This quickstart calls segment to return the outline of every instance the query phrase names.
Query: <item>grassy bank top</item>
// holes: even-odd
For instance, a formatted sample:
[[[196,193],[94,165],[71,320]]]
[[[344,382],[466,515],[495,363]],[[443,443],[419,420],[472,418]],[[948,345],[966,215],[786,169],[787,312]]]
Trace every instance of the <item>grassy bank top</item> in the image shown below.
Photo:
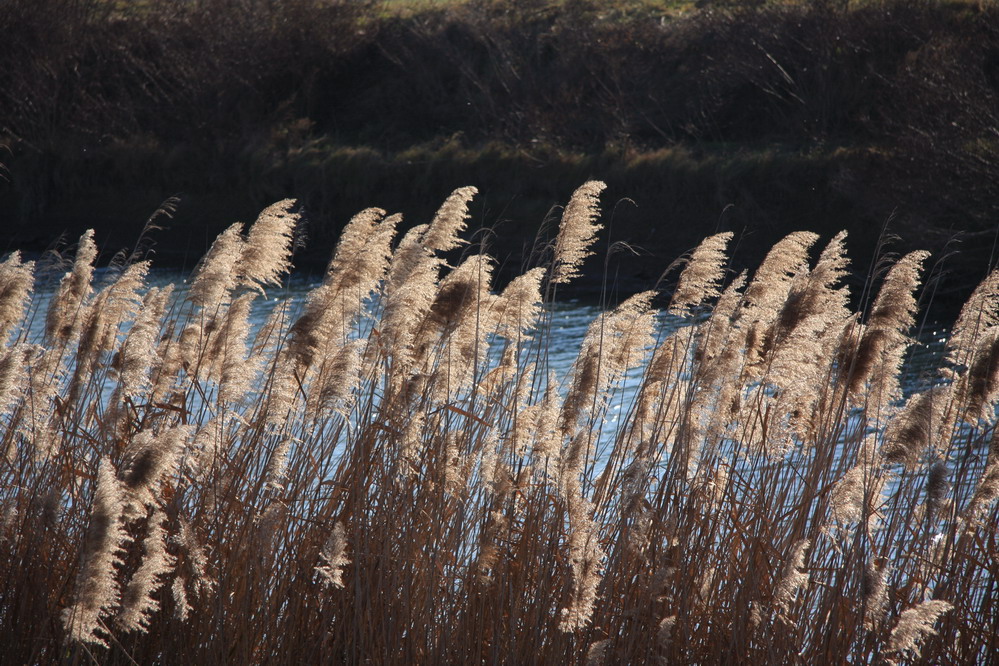
[[[828,235],[848,227],[859,271],[864,273],[885,220],[914,246],[945,254],[959,238],[962,261],[951,263],[948,289],[968,290],[988,268],[999,204],[999,17],[994,3],[945,2],[697,3],[510,0],[451,2],[260,2],[221,0],[168,3],[109,2],[94,0],[13,0],[0,15],[0,130],[7,181],[0,185],[0,208],[13,232],[5,249],[46,246],[60,231],[75,234],[92,225],[107,238],[136,235],[142,220],[166,198],[179,193],[182,201],[161,253],[179,263],[199,255],[226,223],[250,217],[270,200],[298,196],[309,211],[311,244],[317,257],[326,257],[345,220],[366,205],[413,212],[415,225],[453,188],[474,184],[494,198],[475,214],[481,226],[500,230],[497,253],[516,264],[549,209],[583,178],[605,179],[612,197],[639,207],[621,206],[612,239],[643,245],[633,272],[656,275],[663,256],[676,256],[713,230],[733,230],[749,266],[791,229],[809,228]]]
[[[56,129],[107,140],[140,131],[165,140],[185,141],[204,134],[216,139],[257,132],[283,119],[301,130],[336,134],[341,140],[393,149],[462,132],[475,140],[500,138],[515,144],[546,142],[589,149],[612,143],[659,146],[670,142],[790,141],[800,145],[824,141],[888,140],[895,125],[939,133],[946,126],[977,129],[971,119],[994,90],[999,60],[996,50],[996,12],[993,3],[880,3],[656,2],[645,0],[600,3],[587,0],[339,1],[258,2],[226,0],[168,3],[107,2],[103,0],[10,1],[0,23],[8,39],[2,52],[4,92],[0,102],[7,134],[33,141]],[[949,92],[964,93],[967,108],[929,124]]]

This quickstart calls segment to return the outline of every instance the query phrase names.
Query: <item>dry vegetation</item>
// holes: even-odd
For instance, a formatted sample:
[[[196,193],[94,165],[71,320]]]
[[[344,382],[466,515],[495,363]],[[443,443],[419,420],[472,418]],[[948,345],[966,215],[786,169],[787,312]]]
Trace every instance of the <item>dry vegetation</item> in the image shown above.
[[[35,266],[14,252],[0,266],[0,642],[10,663],[790,663],[983,662],[996,653],[997,508],[999,461],[994,425],[999,386],[999,271],[988,277],[959,316],[934,387],[904,399],[898,376],[909,346],[923,254],[908,254],[877,276],[878,290],[862,314],[848,309],[842,233],[810,261],[815,234],[798,232],[777,243],[753,276],[726,280],[728,233],[708,238],[686,258],[666,310],[690,324],[660,335],[653,292],[640,293],[593,321],[568,377],[553,377],[546,352],[555,333],[545,305],[574,274],[596,231],[601,183],[589,182],[572,195],[545,261],[495,294],[489,287],[493,260],[479,253],[447,267],[441,255],[460,246],[474,187],[455,191],[432,220],[393,240],[400,217],[366,209],[348,224],[323,281],[296,312],[279,306],[258,331],[247,323],[254,300],[288,272],[296,213],[288,200],[269,207],[248,231],[236,224],[218,238],[181,297],[145,285],[147,262],[131,262],[100,290],[93,287],[94,242],[86,234],[46,313],[31,299]],[[605,418],[630,367],[645,368],[640,386],[617,427]],[[44,333],[30,337],[30,319],[44,320]]]
[[[249,219],[273,201],[295,196],[310,210],[310,242],[295,264],[317,270],[324,266],[346,219],[372,204],[427,220],[445,195],[461,185],[477,185],[476,219],[503,229],[490,248],[493,255],[518,267],[523,246],[552,204],[590,177],[606,181],[612,197],[641,202],[615,210],[612,241],[625,239],[648,252],[627,262],[622,277],[648,285],[662,269],[658,258],[697,244],[711,229],[735,231],[739,267],[755,267],[778,238],[804,227],[828,237],[846,227],[859,285],[867,271],[878,231],[890,216],[906,250],[926,249],[941,257],[960,239],[962,256],[938,282],[932,305],[950,319],[987,269],[999,214],[999,3],[973,0],[178,0],[167,2],[106,0],[3,0],[0,21],[0,206],[5,223],[0,249],[43,252],[53,237],[94,227],[97,240],[133,237],[136,224],[170,196],[182,196],[170,233],[158,243],[158,261],[190,268],[228,219]]]

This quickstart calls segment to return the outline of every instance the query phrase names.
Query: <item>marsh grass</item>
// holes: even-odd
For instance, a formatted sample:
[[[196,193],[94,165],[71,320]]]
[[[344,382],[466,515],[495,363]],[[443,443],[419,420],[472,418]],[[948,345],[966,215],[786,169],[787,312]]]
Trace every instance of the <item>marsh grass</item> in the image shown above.
[[[999,464],[994,415],[999,386],[999,272],[986,278],[956,322],[936,382],[905,399],[898,382],[914,325],[923,253],[906,254],[872,279],[872,297],[861,314],[849,309],[843,233],[817,252],[818,236],[800,231],[777,243],[752,276],[728,274],[728,234],[713,236],[679,262],[671,299],[656,291],[640,293],[595,318],[566,377],[551,373],[548,352],[556,338],[549,301],[575,273],[598,230],[600,182],[589,182],[574,193],[540,262],[497,293],[490,281],[495,262],[462,240],[475,188],[456,190],[432,220],[395,239],[399,216],[368,208],[349,222],[322,282],[298,311],[279,306],[259,329],[248,324],[252,302],[288,274],[297,213],[291,200],[269,207],[249,230],[235,224],[217,239],[180,298],[145,286],[147,263],[131,263],[99,290],[93,287],[94,240],[86,234],[46,313],[30,297],[36,266],[12,253],[0,266],[0,641],[11,663],[778,663],[985,662],[996,653],[995,562]],[[607,418],[629,371],[643,374],[618,421]],[[664,333],[656,324],[659,306],[688,324]],[[464,256],[452,266],[441,255],[464,245]]]

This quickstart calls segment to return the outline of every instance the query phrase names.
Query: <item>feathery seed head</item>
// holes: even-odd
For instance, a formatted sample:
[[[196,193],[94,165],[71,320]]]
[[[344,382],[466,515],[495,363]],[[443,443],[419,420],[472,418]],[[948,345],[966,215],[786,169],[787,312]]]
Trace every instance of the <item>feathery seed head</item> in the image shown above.
[[[977,525],[990,506],[999,495],[999,461],[993,458],[984,470],[973,494],[964,511],[963,517],[970,525]]]
[[[834,486],[830,498],[830,512],[833,519],[842,524],[860,522],[866,515],[871,522],[876,516],[876,503],[880,496],[886,480],[883,475],[878,475],[872,465],[860,463],[849,470]]]
[[[946,601],[940,600],[929,600],[916,605],[902,612],[895,626],[892,630],[887,648],[889,652],[904,653],[910,653],[917,658],[921,652],[920,643],[927,637],[935,633],[934,626],[941,615],[953,609],[953,605]]]
[[[143,300],[143,305],[120,350],[119,367],[119,375],[124,395],[133,398],[151,387],[149,372],[159,358],[157,351],[157,345],[162,318],[173,289],[173,284],[162,289],[150,288]]]
[[[589,181],[577,189],[572,196],[562,215],[559,231],[555,242],[551,282],[555,284],[563,284],[578,276],[580,267],[585,259],[593,254],[590,247],[602,225],[596,222],[599,212],[599,195],[606,187],[605,183],[598,181]]]
[[[34,262],[21,262],[20,252],[14,252],[0,264],[0,348],[6,345],[10,334],[21,322],[33,287],[34,273]]]
[[[874,302],[868,322],[868,328],[901,333],[905,333],[913,326],[917,303],[913,293],[919,287],[922,265],[929,256],[929,252],[917,251],[903,256],[889,271]]]
[[[999,269],[992,271],[978,286],[963,306],[953,326],[946,344],[948,362],[958,365],[967,365],[966,357],[978,347],[978,339],[980,335],[999,323]]]
[[[497,332],[508,339],[523,339],[536,328],[541,309],[542,296],[539,289],[545,273],[544,268],[535,268],[511,281],[503,291],[496,303]]]
[[[808,251],[818,238],[817,234],[809,232],[793,232],[773,246],[757,270],[745,293],[746,305],[759,315],[767,312],[766,321],[777,313],[778,309],[783,305],[791,288],[793,277],[807,270],[808,262]]]
[[[599,527],[591,516],[593,508],[592,504],[577,494],[571,494],[565,498],[568,504],[569,529],[568,542],[573,585],[570,603],[562,609],[559,627],[562,632],[573,632],[585,628],[590,622],[598,596],[597,591],[601,578],[600,568],[605,555],[599,543]]]
[[[872,631],[885,620],[885,613],[888,603],[888,585],[887,581],[889,569],[885,561],[879,562],[872,557],[865,567],[861,582],[861,592],[864,611],[864,626]]]
[[[92,292],[91,282],[94,269],[93,263],[97,256],[97,249],[93,239],[95,231],[88,229],[80,239],[72,270],[62,278],[57,293],[50,304],[46,319],[46,339],[51,342],[64,344],[75,340],[82,325],[86,302]]]
[[[212,244],[208,252],[195,270],[190,288],[188,297],[191,302],[206,309],[214,309],[229,300],[231,293],[238,285],[238,274],[237,267],[241,259],[246,242],[242,234],[243,223],[235,223],[222,232]]]
[[[261,212],[255,223],[251,226],[234,270],[240,277],[240,284],[262,292],[265,285],[280,285],[280,277],[291,268],[291,258],[295,227],[299,220],[299,214],[292,212],[297,203],[294,199],[286,199],[271,205]]]
[[[918,462],[923,452],[933,444],[940,428],[946,387],[934,387],[926,391],[911,396],[900,413],[886,427],[885,440],[880,452],[887,462],[904,465],[909,469],[913,469]]]
[[[250,390],[258,372],[260,359],[252,355],[247,356],[246,342],[250,331],[249,319],[255,294],[247,293],[237,298],[228,309],[219,330],[214,336],[214,343],[209,354],[209,377],[219,384],[219,400],[225,403],[238,402]]]
[[[89,528],[81,554],[81,563],[77,577],[75,602],[62,613],[63,625],[70,640],[107,645],[107,641],[97,632],[104,632],[101,617],[112,610],[118,602],[119,590],[116,574],[116,565],[120,564],[120,550],[126,541],[127,535],[121,521],[123,507],[122,492],[109,459],[103,458],[99,466]]]
[[[733,236],[733,232],[724,232],[707,238],[693,251],[679,279],[668,310],[672,315],[689,315],[696,307],[720,294],[719,285],[723,277],[725,264],[727,260],[726,248]]]
[[[344,568],[351,563],[347,553],[347,542],[345,530],[342,522],[338,521],[334,526],[332,533],[319,554],[321,563],[315,569],[325,583],[336,589],[344,589],[343,572]]]
[[[356,214],[343,229],[337,247],[326,274],[325,283],[331,296],[345,295],[353,299],[362,298],[375,289],[378,283],[384,277],[391,254],[391,242],[398,224],[402,220],[400,215],[386,216],[386,211],[378,208],[368,208]]]
[[[132,577],[121,598],[121,609],[116,619],[116,624],[124,631],[148,631],[150,621],[160,607],[159,599],[155,596],[157,592],[166,582],[166,578],[175,565],[175,558],[167,552],[167,534],[163,527],[166,517],[161,510],[156,510],[149,519],[147,535],[143,541],[144,556],[141,565]]]
[[[934,462],[930,467],[927,477],[926,490],[926,499],[927,513],[932,518],[940,507],[951,487],[951,485],[948,479],[950,471],[945,461],[941,459]]]
[[[450,250],[459,247],[463,242],[459,235],[465,230],[469,216],[468,207],[471,200],[478,192],[477,188],[469,186],[456,189],[445,201],[437,212],[422,238],[422,245],[431,252],[441,252]]]
[[[992,420],[995,415],[994,405],[999,396],[999,326],[994,326],[979,335],[977,348],[970,353],[963,355],[969,366],[966,372],[959,381],[960,398],[967,406],[969,418],[974,419]]]
[[[193,430],[193,425],[178,425],[167,429],[156,435],[150,430],[143,430],[136,435],[125,454],[127,465],[121,478],[127,495],[127,513],[130,518],[142,512],[143,506],[153,506],[157,504],[158,485],[167,476],[176,473],[178,464]]]
[[[779,610],[785,614],[790,612],[795,593],[801,588],[805,587],[809,581],[809,575],[803,571],[806,550],[810,548],[812,542],[808,539],[801,539],[795,543],[783,567],[775,595],[776,603]]]
[[[4,415],[15,406],[24,395],[24,389],[28,383],[29,375],[28,371],[31,366],[31,359],[42,352],[39,346],[26,343],[19,343],[7,349],[0,348],[0,416]]]

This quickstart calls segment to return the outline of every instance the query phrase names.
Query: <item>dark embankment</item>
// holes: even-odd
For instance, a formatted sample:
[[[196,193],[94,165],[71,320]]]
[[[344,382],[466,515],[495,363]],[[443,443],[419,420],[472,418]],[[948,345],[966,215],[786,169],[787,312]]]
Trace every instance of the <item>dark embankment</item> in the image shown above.
[[[494,232],[481,235],[511,270],[521,269],[549,209],[589,177],[607,181],[605,246],[626,240],[635,250],[615,252],[590,272],[646,288],[681,253],[715,230],[736,231],[736,264],[754,265],[775,240],[791,230],[849,231],[857,276],[867,275],[884,227],[901,237],[890,249],[926,248],[940,258],[958,250],[932,273],[937,308],[960,301],[991,264],[999,200],[999,11],[992,3],[827,3],[683,8],[650,2],[602,3],[511,0],[399,9],[399,4],[300,2],[111,3],[94,0],[12,0],[0,12],[0,121],[5,181],[0,185],[1,249],[45,250],[62,231],[70,238],[94,226],[102,246],[131,245],[147,217],[172,195],[181,197],[173,218],[155,237],[159,264],[189,265],[226,224],[252,217],[272,200],[297,196],[306,207],[308,242],[298,265],[324,264],[340,229],[353,213],[371,205],[405,213],[408,225],[425,221],[454,187],[475,184],[474,224]]]

